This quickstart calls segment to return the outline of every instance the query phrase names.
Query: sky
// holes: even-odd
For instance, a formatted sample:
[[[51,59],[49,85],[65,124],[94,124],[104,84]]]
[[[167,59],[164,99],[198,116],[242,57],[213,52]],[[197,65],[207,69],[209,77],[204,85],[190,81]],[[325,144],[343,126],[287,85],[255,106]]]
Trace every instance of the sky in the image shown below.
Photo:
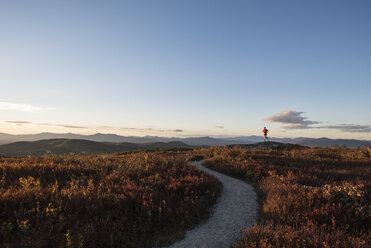
[[[270,130],[269,135],[276,137],[317,137],[371,139],[371,2],[367,0],[351,1],[347,0],[275,1],[168,0],[148,1],[13,1],[1,0],[0,5],[0,132],[18,134],[46,132],[91,134],[98,132],[124,135],[189,136],[228,136],[261,135],[264,125]]]

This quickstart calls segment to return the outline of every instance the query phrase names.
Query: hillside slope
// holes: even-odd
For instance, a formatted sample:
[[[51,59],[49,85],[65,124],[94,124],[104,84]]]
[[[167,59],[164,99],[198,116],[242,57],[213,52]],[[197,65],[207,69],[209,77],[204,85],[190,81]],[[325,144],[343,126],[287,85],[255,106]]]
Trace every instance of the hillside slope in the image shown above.
[[[17,142],[0,146],[0,156],[16,156],[39,155],[49,152],[60,155],[72,153],[79,154],[104,154],[136,150],[141,150],[161,148],[188,148],[192,147],[181,142],[170,142],[166,143],[162,142],[158,142],[138,144],[125,142],[123,143],[118,143],[98,142],[86,140],[74,139],[50,139],[48,140],[42,140],[31,142]]]

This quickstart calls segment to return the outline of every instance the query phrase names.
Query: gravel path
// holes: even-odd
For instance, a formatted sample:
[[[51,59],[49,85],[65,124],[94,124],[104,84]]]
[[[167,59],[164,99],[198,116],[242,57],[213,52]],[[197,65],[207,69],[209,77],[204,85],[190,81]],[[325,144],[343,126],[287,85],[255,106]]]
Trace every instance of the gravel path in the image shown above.
[[[234,244],[238,239],[242,229],[253,224],[257,213],[257,197],[252,187],[248,184],[242,181],[206,168],[200,164],[203,162],[196,162],[191,164],[191,166],[196,166],[205,171],[209,174],[215,176],[223,185],[223,189],[221,195],[218,199],[211,215],[206,221],[193,229],[188,231],[184,239],[173,244],[169,248],[191,247],[200,248],[215,248],[228,247]]]

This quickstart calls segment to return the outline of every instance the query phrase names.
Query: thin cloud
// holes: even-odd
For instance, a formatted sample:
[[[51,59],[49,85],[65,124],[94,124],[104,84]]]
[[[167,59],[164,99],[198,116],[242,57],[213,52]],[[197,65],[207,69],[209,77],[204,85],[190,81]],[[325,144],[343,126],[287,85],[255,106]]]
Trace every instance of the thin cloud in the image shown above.
[[[68,125],[60,124],[56,126],[58,126],[67,128],[82,129],[88,128],[89,127],[82,126],[72,125]]]
[[[40,107],[29,104],[20,103],[4,102],[0,102],[0,110],[10,110],[28,113],[37,113],[37,112],[53,110],[55,108],[44,107]]]
[[[220,129],[224,130],[225,128],[226,127],[219,125],[217,125],[212,128],[214,129]]]
[[[149,128],[151,127],[147,128],[143,128],[127,127],[120,127],[120,129],[126,130],[143,131],[149,132],[147,131],[154,132],[177,132],[175,133],[183,132],[183,130],[181,129],[163,129]]]
[[[12,124],[21,125],[26,125],[31,124],[36,125],[47,126],[51,126],[56,127],[54,126],[60,127],[71,128],[82,129],[87,128],[89,127],[73,125],[67,124],[63,124],[45,123],[41,123],[26,121],[5,121],[3,122]]]
[[[356,132],[371,133],[371,125],[367,125],[349,124],[340,124],[338,125],[331,125],[318,127],[318,128],[335,129],[344,132]]]
[[[325,125],[314,125],[316,124],[320,124],[321,122],[309,120],[301,114],[305,112],[300,112],[289,110],[287,110],[267,118],[263,120],[270,122],[276,122],[284,124],[282,128],[286,130],[297,129],[331,129],[338,130],[342,132],[352,132],[371,133],[371,125],[347,124]]]
[[[282,128],[289,129],[305,129],[314,128],[310,125],[316,124],[319,124],[320,122],[310,120],[309,121],[307,117],[305,117],[301,115],[305,113],[303,112],[299,112],[290,110],[286,110],[282,112],[272,116],[266,118],[263,120],[270,122],[275,122],[284,124],[286,125]]]
[[[282,126],[282,128],[287,130],[296,129],[310,129],[317,128],[309,125],[301,124],[287,124],[289,125]]]
[[[102,128],[107,129],[117,128],[121,130],[139,131],[142,132],[157,132],[180,133],[185,131],[181,129],[157,129],[149,127],[145,128],[125,127],[104,126],[83,126],[67,124],[46,123],[32,122],[28,121],[16,120],[14,121],[3,121],[6,123],[18,125],[37,125],[42,126],[61,127],[75,129],[87,129],[91,128],[93,129]]]
[[[130,130],[145,131],[151,131],[155,129],[151,128],[142,128],[126,127],[120,127],[120,129],[126,130]],[[106,126],[104,127],[107,128],[112,128],[114,127]]]
[[[153,129],[154,132],[161,132],[176,133],[183,132],[183,130],[181,129]]]
[[[183,130],[181,129],[168,129],[170,130],[165,130],[165,132],[177,132],[175,133],[183,132]]]
[[[28,124],[32,124],[32,122],[26,121],[3,121],[6,123],[15,124],[19,125]]]

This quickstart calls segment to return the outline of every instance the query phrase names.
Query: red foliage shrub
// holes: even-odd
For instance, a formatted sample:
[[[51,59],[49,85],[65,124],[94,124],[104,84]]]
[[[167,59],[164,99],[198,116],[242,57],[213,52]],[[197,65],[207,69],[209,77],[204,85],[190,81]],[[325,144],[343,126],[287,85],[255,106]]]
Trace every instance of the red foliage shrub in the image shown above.
[[[260,218],[256,224],[246,231],[236,247],[367,247],[371,242],[371,233],[370,229],[371,217],[370,192],[371,180],[371,161],[369,149],[342,149],[324,148],[251,150],[239,148],[212,148],[204,151],[207,157],[206,165],[211,168],[249,181],[254,184],[260,193],[262,202]]]
[[[160,153],[141,153],[118,156],[111,155],[93,156],[50,156],[3,159],[0,163],[0,246],[21,247],[146,247],[170,242],[181,235],[184,230],[207,216],[208,210],[221,191],[221,184],[214,178],[185,164],[186,157],[179,153]]]

